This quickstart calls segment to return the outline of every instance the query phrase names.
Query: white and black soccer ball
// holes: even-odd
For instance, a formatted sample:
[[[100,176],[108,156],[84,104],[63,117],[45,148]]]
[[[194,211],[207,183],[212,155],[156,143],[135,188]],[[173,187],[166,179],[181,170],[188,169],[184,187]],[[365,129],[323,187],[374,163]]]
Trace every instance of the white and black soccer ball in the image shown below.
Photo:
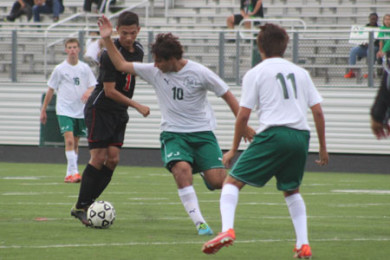
[[[115,219],[116,215],[115,209],[111,203],[106,201],[95,201],[94,203],[89,206],[87,213],[87,217],[88,221],[92,227],[97,228],[104,228],[102,229],[108,228],[112,225]]]

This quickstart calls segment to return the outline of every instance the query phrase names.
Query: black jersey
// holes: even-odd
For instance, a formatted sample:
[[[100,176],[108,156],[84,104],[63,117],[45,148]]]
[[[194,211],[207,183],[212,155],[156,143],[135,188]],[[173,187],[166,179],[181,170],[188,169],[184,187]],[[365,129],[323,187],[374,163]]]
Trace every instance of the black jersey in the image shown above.
[[[373,105],[372,106],[371,111],[371,115],[374,120],[378,122],[385,123],[387,124],[388,121],[390,116],[390,76],[386,70],[382,78],[381,85],[378,91]]]
[[[117,70],[110,59],[106,50],[104,50],[101,56],[100,61],[100,70],[98,78],[98,83],[90,98],[88,103],[93,102],[90,104],[97,108],[107,110],[127,110],[127,106],[119,103],[105,96],[103,85],[104,82],[115,82],[115,89],[127,97],[132,98],[134,92],[135,84],[135,76]],[[138,42],[134,42],[134,52],[130,52],[121,46],[118,39],[113,42],[126,61],[142,62],[144,54],[142,45]]]

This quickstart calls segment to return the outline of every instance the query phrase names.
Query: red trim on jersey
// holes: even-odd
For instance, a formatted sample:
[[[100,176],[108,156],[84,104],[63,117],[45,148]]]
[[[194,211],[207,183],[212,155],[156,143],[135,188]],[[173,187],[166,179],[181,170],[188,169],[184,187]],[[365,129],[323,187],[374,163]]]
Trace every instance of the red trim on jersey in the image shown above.
[[[127,74],[126,77],[126,82],[124,87],[123,88],[124,91],[129,92],[131,85],[132,80],[132,76],[131,74]]]

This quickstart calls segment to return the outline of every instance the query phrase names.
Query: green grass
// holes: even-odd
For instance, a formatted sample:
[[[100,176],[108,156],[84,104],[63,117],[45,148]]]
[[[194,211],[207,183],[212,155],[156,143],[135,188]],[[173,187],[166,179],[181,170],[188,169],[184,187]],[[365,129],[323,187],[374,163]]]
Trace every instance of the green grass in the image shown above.
[[[291,259],[295,235],[282,194],[276,190],[274,180],[263,188],[245,187],[240,194],[236,217],[235,227],[237,239],[234,246],[223,249],[214,256],[204,255],[201,251],[201,245],[211,237],[199,237],[191,221],[181,205],[173,179],[165,169],[148,167],[118,167],[111,183],[100,199],[112,202],[116,209],[117,218],[113,226],[105,231],[83,227],[78,221],[70,216],[70,209],[77,199],[79,184],[63,184],[65,165],[47,164],[26,164],[0,163],[0,259],[130,259],[214,259]],[[307,206],[309,230],[309,237],[315,259],[389,259],[390,251],[390,175],[326,173],[311,173],[306,173],[301,191]],[[216,233],[221,227],[219,211],[219,191],[211,192],[207,190],[199,176],[195,176],[194,183],[204,217]],[[44,217],[47,221],[37,221]]]

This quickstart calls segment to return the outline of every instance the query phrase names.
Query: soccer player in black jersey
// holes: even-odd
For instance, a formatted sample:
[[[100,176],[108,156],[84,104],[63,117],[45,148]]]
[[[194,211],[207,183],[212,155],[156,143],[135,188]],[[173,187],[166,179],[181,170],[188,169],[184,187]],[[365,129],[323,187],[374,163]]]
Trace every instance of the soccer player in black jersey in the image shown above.
[[[135,109],[146,118],[150,112],[150,108],[132,100],[135,84],[135,76],[118,71],[112,63],[106,51],[101,54],[100,65],[100,71],[98,79],[98,84],[88,100],[84,111],[86,124],[88,129],[88,141],[90,153],[90,159],[83,173],[80,187],[79,196],[76,204],[71,210],[71,215],[77,218],[85,225],[89,225],[86,216],[86,212],[88,208],[101,194],[110,182],[114,170],[119,161],[120,148],[123,144],[126,127],[129,117],[127,111],[129,106]],[[127,11],[122,13],[118,19],[116,28],[119,36],[114,43],[123,56],[128,61],[133,61],[142,62],[144,54],[142,45],[135,40],[140,30],[139,24],[138,15],[132,12]]]
[[[390,114],[390,70],[389,64],[390,64],[389,58],[385,58],[383,62],[384,72],[381,83],[381,85],[378,91],[374,102],[371,108],[370,115],[371,113],[371,129],[374,135],[379,139],[387,138],[390,134],[390,126],[389,122]]]

